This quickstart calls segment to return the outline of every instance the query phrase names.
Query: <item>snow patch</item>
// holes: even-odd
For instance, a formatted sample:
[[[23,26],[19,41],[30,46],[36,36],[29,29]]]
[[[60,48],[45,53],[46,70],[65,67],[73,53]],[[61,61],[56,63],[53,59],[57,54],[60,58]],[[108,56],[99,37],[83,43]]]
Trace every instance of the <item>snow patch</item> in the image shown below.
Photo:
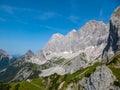
[[[74,29],[71,31],[76,32],[78,32]]]

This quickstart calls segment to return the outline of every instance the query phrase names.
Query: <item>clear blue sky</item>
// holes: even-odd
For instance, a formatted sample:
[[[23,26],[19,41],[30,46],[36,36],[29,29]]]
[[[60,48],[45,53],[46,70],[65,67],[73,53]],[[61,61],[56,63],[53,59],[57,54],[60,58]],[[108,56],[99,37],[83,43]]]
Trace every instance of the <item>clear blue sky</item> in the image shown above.
[[[78,30],[80,27],[84,25],[87,21],[92,20],[96,20],[103,21],[106,23],[108,23],[110,17],[115,8],[120,5],[120,0],[0,0],[0,48],[6,50],[8,53],[13,54],[23,54],[29,49],[30,49],[35,52],[36,52],[44,47],[44,46],[50,38],[52,34],[57,33],[67,34],[73,28]]]

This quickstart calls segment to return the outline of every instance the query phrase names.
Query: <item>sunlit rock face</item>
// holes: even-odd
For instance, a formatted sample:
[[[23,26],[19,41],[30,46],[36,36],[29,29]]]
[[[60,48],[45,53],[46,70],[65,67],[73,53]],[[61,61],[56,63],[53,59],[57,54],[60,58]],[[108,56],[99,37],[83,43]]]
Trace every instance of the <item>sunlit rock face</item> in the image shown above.
[[[46,55],[45,55],[43,50],[38,51],[33,57],[32,55],[32,58],[30,60],[30,62],[35,63],[40,65],[46,63],[47,62],[46,57]]]
[[[78,30],[73,29],[73,30],[66,35],[63,35],[58,33],[53,35],[46,45],[43,49],[44,53],[46,57],[46,59],[50,60],[51,58],[56,57],[61,57],[61,56],[65,58],[71,58],[71,55],[73,59],[75,54],[75,57],[77,52],[78,54],[79,56],[79,54],[84,52],[85,53],[87,58],[86,58],[88,61],[93,60],[97,57],[102,54],[102,51],[106,44],[108,35],[109,25],[105,24],[101,21],[98,21],[92,20],[88,22],[83,26],[83,27]]]
[[[114,81],[116,80],[110,69],[106,66],[99,66],[101,67],[97,67],[94,73],[89,76],[91,77],[88,78],[86,77],[82,79],[81,84],[84,88],[86,90],[120,90],[120,88],[114,85]]]
[[[1,49],[0,50],[0,70],[6,67],[7,66],[12,62],[13,62],[13,57],[10,55],[5,51]]]
[[[18,60],[21,60],[30,61],[30,60],[34,55],[34,53],[30,50],[28,50],[25,54],[21,56]]]
[[[51,74],[50,70],[51,71],[53,71],[57,73],[56,68],[60,68],[58,69],[65,71],[64,73],[73,73],[82,68],[89,66],[89,64],[92,64],[101,60],[101,56],[104,48],[107,42],[107,39],[109,31],[109,26],[108,24],[104,24],[102,21],[98,21],[92,20],[88,22],[81,28],[82,29],[76,30],[74,29],[66,35],[63,35],[58,33],[53,35],[46,45],[43,49],[43,54],[45,57],[47,62],[47,60],[50,60],[52,63],[52,59],[61,57],[65,59],[61,64],[56,65],[56,66],[49,69],[47,69],[44,71],[42,72],[46,72],[40,75],[45,76],[49,75],[48,76],[50,75],[48,74],[45,73],[47,72]],[[38,56],[41,56],[41,54],[38,54]],[[44,59],[43,59],[39,61],[44,61]],[[33,60],[35,60],[34,58]],[[63,74],[62,72],[61,74]]]
[[[5,51],[1,49],[0,50],[0,61],[4,58],[6,58],[6,56],[9,60],[13,58],[11,55],[10,55]]]
[[[107,44],[105,48],[104,49],[102,57],[103,61],[106,62],[110,60],[110,58],[114,56],[114,54],[115,54],[120,51],[120,7],[118,7],[114,12],[111,17],[109,24],[110,24],[109,34]]]

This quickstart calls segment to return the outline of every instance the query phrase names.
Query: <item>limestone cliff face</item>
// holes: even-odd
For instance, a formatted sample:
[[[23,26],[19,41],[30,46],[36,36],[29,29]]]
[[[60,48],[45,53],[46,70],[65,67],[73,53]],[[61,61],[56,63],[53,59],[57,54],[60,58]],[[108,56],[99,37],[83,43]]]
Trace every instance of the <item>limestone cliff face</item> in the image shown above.
[[[49,60],[54,57],[61,57],[61,56],[65,58],[71,58],[71,56],[76,57],[74,56],[77,52],[78,54],[78,55],[82,52],[83,54],[83,51],[86,55],[86,59],[89,61],[93,60],[99,56],[100,56],[107,42],[108,32],[109,28],[108,30],[108,25],[103,23],[102,21],[98,21],[92,20],[88,22],[80,29],[78,30],[77,31],[73,29],[73,30],[66,35],[56,34],[53,35],[46,45],[43,50],[45,55],[47,56],[45,57]]]
[[[58,33],[53,35],[46,45],[44,49],[43,50],[44,54],[43,54],[46,58],[48,60],[40,59],[36,59],[36,56],[33,60],[37,61],[37,60],[41,62],[43,61],[51,60],[51,63],[57,56],[57,58],[61,57],[65,59],[62,63],[55,66],[49,69],[44,70],[42,76],[46,76],[50,74],[52,72],[56,72],[57,74],[58,70],[55,68],[58,68],[60,72],[62,70],[66,72],[64,73],[73,73],[80,69],[80,68],[87,67],[90,63],[99,62],[97,61],[101,60],[101,56],[103,49],[105,46],[107,42],[108,32],[108,25],[103,23],[102,21],[98,21],[92,20],[88,22],[81,28],[81,29],[77,31],[73,29],[73,30],[66,35],[62,35]],[[38,56],[41,56],[41,54],[38,54]],[[48,73],[48,74],[46,73],[47,71]],[[60,73],[63,74],[63,73],[64,72]]]
[[[106,62],[110,60],[110,58],[120,50],[120,7],[118,7],[114,12],[112,16],[111,17],[109,25],[110,25],[109,34],[107,44],[103,51],[102,58],[103,61]]]
[[[34,55],[34,53],[30,50],[29,49],[26,53],[19,58],[17,59],[19,60],[21,60],[24,61],[22,60],[26,61],[30,61],[30,60]]]
[[[74,53],[80,51],[78,50],[83,50],[88,47],[91,46],[98,46],[102,44],[102,43],[106,43],[106,39],[108,31],[108,28],[106,24],[105,25],[102,21],[98,21],[92,20],[88,22],[81,28],[81,29],[77,31],[73,29],[73,30],[66,35],[64,36],[60,34],[54,34],[50,40],[48,42],[43,50],[45,51],[47,55],[51,54],[52,53],[56,53],[69,52]]]
[[[13,57],[10,55],[5,51],[1,49],[0,50],[0,61],[5,58],[8,58],[10,61]]]
[[[81,84],[84,88],[86,90],[120,90],[120,88],[116,86],[114,86],[114,84],[115,78],[110,69],[106,66],[99,66],[99,68],[98,66],[93,74],[90,74],[92,75],[88,78],[86,77],[82,79]]]
[[[8,65],[14,61],[14,58],[5,51],[1,49],[0,50],[0,70],[7,67]]]

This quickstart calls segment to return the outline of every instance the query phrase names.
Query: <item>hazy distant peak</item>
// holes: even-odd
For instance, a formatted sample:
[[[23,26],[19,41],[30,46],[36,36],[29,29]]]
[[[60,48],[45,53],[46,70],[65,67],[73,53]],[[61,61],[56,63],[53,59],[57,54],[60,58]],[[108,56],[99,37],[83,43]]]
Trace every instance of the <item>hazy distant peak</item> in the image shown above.
[[[12,59],[12,55],[11,57],[7,52],[2,49],[0,49],[0,59],[2,59],[4,57],[9,57],[7,58]]]
[[[28,50],[27,52],[33,53],[32,50]]]
[[[2,49],[0,49],[0,56],[2,54],[7,55],[6,51],[5,51]]]
[[[24,54],[30,56],[35,54],[30,50],[29,50]]]

